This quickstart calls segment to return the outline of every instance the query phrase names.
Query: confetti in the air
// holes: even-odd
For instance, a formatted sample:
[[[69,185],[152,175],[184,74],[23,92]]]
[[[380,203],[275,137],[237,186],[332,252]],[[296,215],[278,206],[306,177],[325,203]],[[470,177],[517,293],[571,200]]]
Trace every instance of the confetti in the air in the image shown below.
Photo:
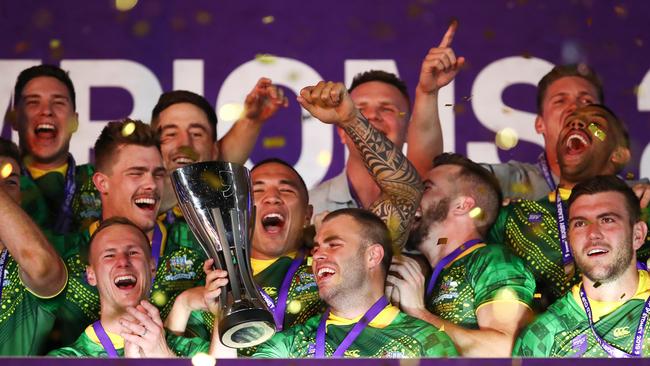
[[[286,146],[286,140],[284,136],[274,136],[272,137],[267,137],[263,139],[263,147],[267,149],[274,149],[281,148],[285,146]]]
[[[212,188],[215,190],[220,190],[224,187],[224,183],[222,179],[217,175],[216,174],[209,171],[204,171],[201,175],[203,180]]]
[[[131,122],[127,122],[129,123],[124,124],[122,128],[121,132],[124,137],[127,137],[131,135],[135,131],[136,127],[135,123]]]
[[[0,170],[0,175],[3,179],[9,177],[13,171],[13,168],[12,164],[8,163],[5,163]]]
[[[125,12],[130,10],[134,8],[137,4],[139,0],[115,0],[115,6],[117,10]]]
[[[509,150],[513,148],[517,145],[518,141],[518,135],[516,131],[510,127],[506,127],[498,132],[496,135],[495,140],[496,145],[501,149],[505,150]]]
[[[588,127],[589,131],[597,138],[602,142],[603,141],[604,141],[606,137],[606,133],[599,128],[595,123],[591,123]]]
[[[201,352],[199,352],[192,357],[191,361],[193,366],[214,366],[216,363],[216,359],[212,356],[208,354]]]
[[[269,24],[274,22],[275,20],[274,16],[270,15],[262,18],[262,23],[265,24]]]
[[[445,237],[443,238],[439,238],[437,242],[437,245],[443,245],[447,244],[448,240],[449,239]]]
[[[468,212],[470,218],[475,219],[480,219],[482,216],[483,212],[481,208],[477,206],[470,210],[469,213]]]

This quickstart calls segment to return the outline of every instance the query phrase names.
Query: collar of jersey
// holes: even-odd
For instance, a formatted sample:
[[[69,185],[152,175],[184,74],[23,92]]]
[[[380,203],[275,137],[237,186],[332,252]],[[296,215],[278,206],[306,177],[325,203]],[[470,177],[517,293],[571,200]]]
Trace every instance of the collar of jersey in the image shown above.
[[[279,259],[283,257],[288,257],[293,259],[297,256],[297,251],[293,251],[284,256],[279,257],[271,259],[256,259],[251,257],[250,259],[253,275],[256,275],[262,272],[269,267]]]
[[[370,327],[377,328],[381,329],[386,327],[392,323],[399,312],[398,308],[390,304],[389,303],[369,324]],[[355,324],[361,319],[363,315],[360,316],[353,319],[347,319],[336,315],[330,312],[328,319],[326,322],[326,326],[333,325],[339,325],[337,326]]]
[[[106,331],[109,338],[115,349],[120,349],[124,348],[124,339],[120,335],[110,332]],[[85,333],[90,339],[92,341],[97,344],[101,345],[101,344],[92,325],[90,325],[85,329]]]
[[[592,309],[593,321],[595,323],[601,318],[617,309],[627,301],[614,301],[612,302],[600,301],[589,299],[589,303]],[[639,270],[639,283],[635,294],[632,299],[646,300],[650,294],[650,276],[647,271]],[[584,310],[584,307],[580,298],[580,287],[582,283],[575,285],[572,289],[572,295],[577,304]]]
[[[159,228],[162,234],[162,240],[161,244],[160,253],[161,257],[164,252],[166,244],[167,234],[167,230],[163,222],[161,221],[157,221],[156,224]],[[89,235],[92,236],[99,226],[101,222],[98,220],[94,222],[88,227]],[[149,242],[150,246],[152,244],[150,240]]]
[[[571,194],[572,190],[570,189],[563,188],[559,188],[561,198],[564,201],[568,200]],[[556,191],[553,191],[549,193],[548,198],[550,202],[555,202],[556,198]]]
[[[30,157],[25,157],[24,162],[26,167],[29,171],[33,179],[38,179],[46,174],[51,172],[55,172],[59,173],[64,176],[66,175],[68,164],[67,162],[60,166],[52,169],[45,170],[37,168],[33,166],[33,159]]]
[[[461,254],[443,268],[449,268],[452,264],[466,256],[470,254],[474,251],[486,246],[486,244],[484,243],[479,243],[461,253]]]

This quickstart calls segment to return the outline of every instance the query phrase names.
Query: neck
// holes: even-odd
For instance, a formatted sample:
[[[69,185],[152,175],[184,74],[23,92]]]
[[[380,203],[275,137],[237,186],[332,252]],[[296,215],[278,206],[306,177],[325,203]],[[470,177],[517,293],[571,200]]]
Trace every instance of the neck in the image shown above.
[[[367,288],[359,289],[355,289],[354,293],[348,294],[348,296],[339,296],[329,303],[332,313],[346,319],[353,319],[364,315],[372,306],[376,302],[384,295],[384,284],[369,278],[370,283],[375,282],[375,285],[370,284],[363,287]]]
[[[45,171],[53,170],[60,167],[68,162],[68,156],[69,155],[65,154],[60,157],[55,158],[54,160],[45,162],[36,160],[33,156],[30,155],[26,156],[24,160],[28,168],[34,168]]]
[[[639,277],[638,271],[635,265],[632,265],[627,268],[625,272],[613,281],[606,282],[602,282],[596,287],[594,285],[596,281],[592,281],[583,274],[583,282],[586,295],[591,299],[598,301],[604,301],[608,302],[617,301],[626,301],[634,296],[638,287]]]
[[[420,246],[420,249],[429,262],[429,264],[433,267],[438,264],[441,260],[466,242],[473,239],[483,238],[473,226],[472,223],[464,223],[457,225],[444,225],[455,229],[450,233],[444,233],[441,235],[430,235],[424,244]],[[439,244],[439,239],[447,238],[446,244]],[[459,228],[468,228],[465,230],[455,230]]]
[[[119,322],[121,317],[128,313],[123,309],[110,309],[106,310],[106,307],[102,307],[102,310],[100,319],[102,326],[106,332],[112,332],[110,333],[120,334],[122,327]]]
[[[164,187],[162,191],[161,199],[161,203],[159,209],[159,214],[164,213],[171,209],[178,204],[177,198],[174,192],[171,181],[171,176],[169,175],[163,180],[164,184]]]
[[[570,180],[563,177],[562,178],[561,176],[560,181],[558,186],[561,188],[568,189],[573,189],[575,185],[577,185],[578,182],[574,182]]]
[[[546,158],[550,169],[553,175],[557,176],[561,176],[561,172],[558,160],[556,151],[554,146],[553,148],[547,149],[545,151]]]
[[[368,207],[379,198],[381,194],[381,190],[373,178],[369,173],[364,163],[358,154],[351,154],[346,165],[346,172],[348,179],[348,181],[353,188],[361,204],[364,208]]]

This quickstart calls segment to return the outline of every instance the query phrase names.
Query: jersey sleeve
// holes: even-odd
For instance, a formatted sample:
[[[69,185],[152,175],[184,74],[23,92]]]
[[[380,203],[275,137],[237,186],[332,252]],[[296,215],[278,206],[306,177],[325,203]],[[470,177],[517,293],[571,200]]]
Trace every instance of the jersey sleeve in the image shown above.
[[[293,358],[297,356],[291,354],[291,344],[294,337],[294,328],[290,328],[290,329],[277,333],[266,342],[258,346],[257,351],[251,356],[255,358]]]
[[[550,357],[552,348],[554,335],[549,326],[547,321],[542,317],[538,318],[521,332],[515,343],[513,350],[513,356],[520,357]]]

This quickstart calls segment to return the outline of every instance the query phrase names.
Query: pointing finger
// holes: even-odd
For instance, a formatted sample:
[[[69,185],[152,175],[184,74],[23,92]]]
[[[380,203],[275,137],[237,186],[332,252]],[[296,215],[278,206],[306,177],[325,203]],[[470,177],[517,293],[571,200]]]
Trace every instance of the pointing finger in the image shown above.
[[[443,37],[441,42],[439,45],[440,48],[445,48],[450,46],[453,40],[456,31],[458,26],[458,22],[455,18],[451,23],[448,29]]]

